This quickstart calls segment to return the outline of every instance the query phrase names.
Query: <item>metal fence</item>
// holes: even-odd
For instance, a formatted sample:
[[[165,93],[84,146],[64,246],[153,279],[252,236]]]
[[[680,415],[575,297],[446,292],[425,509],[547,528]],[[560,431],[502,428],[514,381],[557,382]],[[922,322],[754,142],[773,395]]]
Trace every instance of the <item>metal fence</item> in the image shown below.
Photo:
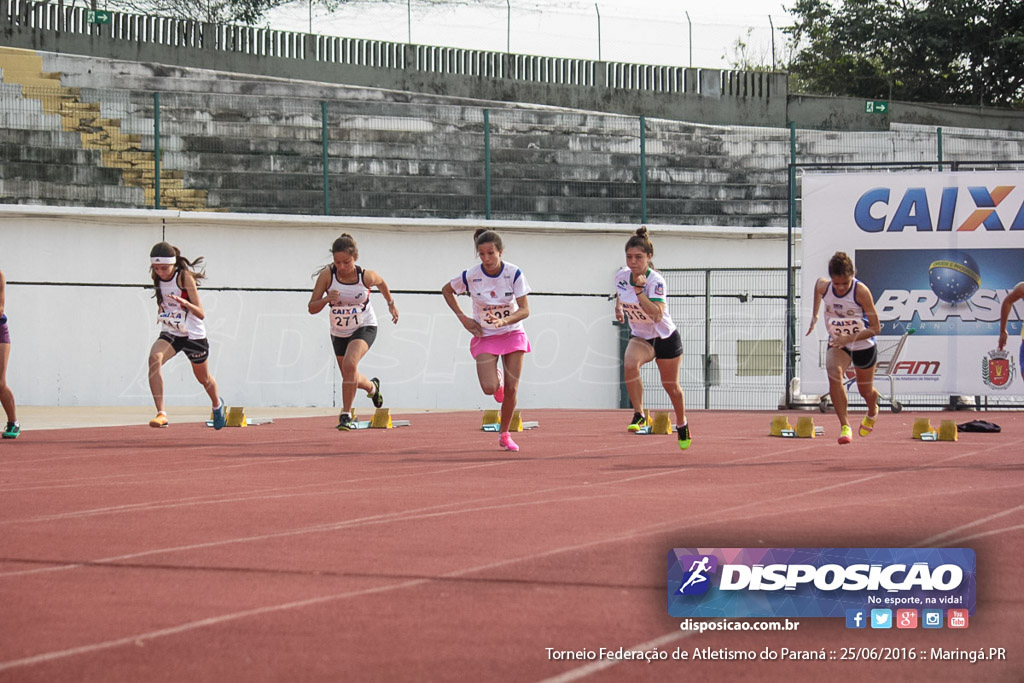
[[[739,268],[735,269],[658,269],[666,280],[668,311],[679,330],[684,349],[680,379],[687,407],[697,409],[774,409],[785,403],[785,363],[787,280],[785,268]],[[645,406],[657,410],[672,409],[667,394],[662,390],[660,376],[654,362],[640,369],[645,391]],[[620,399],[620,407],[630,406],[624,387]],[[623,342],[628,341],[628,329],[624,329]]]
[[[789,165],[943,161],[962,164],[977,149],[992,159],[1024,158],[1024,135],[985,131],[953,131],[907,126],[881,133],[841,133],[772,128],[708,126],[651,118],[511,107],[493,108],[394,101],[326,99],[294,95],[321,91],[320,86],[292,84],[281,94],[245,95],[219,91],[216,81],[190,83],[187,91],[150,92],[107,86],[73,88],[9,82],[0,86],[0,160],[23,164],[6,170],[0,200],[9,203],[198,209],[307,215],[506,219],[758,227],[784,227],[791,218],[799,224],[798,173],[794,203],[788,203]],[[25,163],[45,164],[49,160],[74,167],[61,182],[47,184],[43,173]]]

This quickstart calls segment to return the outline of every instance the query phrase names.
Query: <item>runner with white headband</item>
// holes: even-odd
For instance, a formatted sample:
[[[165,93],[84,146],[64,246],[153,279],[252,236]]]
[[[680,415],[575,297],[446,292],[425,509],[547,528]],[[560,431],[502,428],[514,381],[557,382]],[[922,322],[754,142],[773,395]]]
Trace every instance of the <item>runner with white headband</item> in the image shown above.
[[[158,307],[158,320],[161,330],[149,353],[149,383],[158,414],[149,422],[151,427],[165,427],[169,424],[164,402],[164,390],[161,369],[163,364],[183,350],[191,362],[194,375],[210,397],[213,408],[213,427],[219,430],[226,424],[226,409],[219,395],[217,384],[208,368],[209,346],[205,328],[205,314],[197,290],[197,282],[205,278],[205,272],[200,269],[203,257],[190,261],[181,255],[179,249],[165,242],[155,244],[150,253],[151,271]]]

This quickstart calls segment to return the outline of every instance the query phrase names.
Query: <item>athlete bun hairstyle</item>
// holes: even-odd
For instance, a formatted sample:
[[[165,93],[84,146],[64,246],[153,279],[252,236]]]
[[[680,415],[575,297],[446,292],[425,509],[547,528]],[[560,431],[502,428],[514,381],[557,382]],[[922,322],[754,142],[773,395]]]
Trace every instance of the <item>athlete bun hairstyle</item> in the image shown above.
[[[636,248],[642,249],[649,257],[653,257],[654,253],[653,245],[650,240],[648,230],[646,226],[640,226],[627,242],[625,249]]]
[[[331,254],[342,252],[345,252],[351,255],[354,259],[358,259],[358,249],[354,239],[349,233],[344,233],[332,243]]]
[[[175,258],[174,271],[178,273],[188,269],[197,283],[206,278],[205,270],[201,268],[205,257],[199,257],[191,261],[182,256],[178,248],[166,242],[160,242],[151,247],[150,258],[161,257],[166,258],[171,257]],[[162,297],[159,286],[160,279],[157,275],[151,262],[150,269],[158,303],[162,305]]]
[[[838,251],[830,259],[828,265],[828,272],[829,276],[855,276],[855,269],[852,259],[844,252]]]
[[[476,247],[479,248],[482,244],[493,243],[499,252],[503,251],[503,245],[502,240],[499,234],[492,230],[484,228],[478,228],[474,233],[474,242]]]

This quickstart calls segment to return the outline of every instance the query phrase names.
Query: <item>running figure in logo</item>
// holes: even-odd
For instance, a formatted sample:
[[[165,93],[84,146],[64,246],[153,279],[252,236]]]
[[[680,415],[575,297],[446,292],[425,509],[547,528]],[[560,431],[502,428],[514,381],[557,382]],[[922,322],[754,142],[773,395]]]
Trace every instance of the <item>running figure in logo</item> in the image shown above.
[[[179,249],[165,242],[155,244],[150,253],[150,269],[158,306],[158,320],[161,330],[149,353],[149,383],[158,414],[149,422],[151,427],[160,428],[169,426],[164,401],[164,387],[161,371],[162,365],[182,351],[190,360],[194,375],[211,399],[213,410],[213,427],[219,430],[226,425],[226,410],[215,380],[209,370],[209,358],[210,348],[205,329],[205,313],[198,294],[197,283],[205,277],[205,272],[200,269],[203,257],[190,261],[181,255]]]
[[[688,579],[679,587],[679,592],[683,593],[689,586],[705,582],[709,579],[704,574],[710,570],[709,564],[709,557],[705,556],[699,561],[694,561],[689,569],[690,575]]]
[[[1000,321],[998,347],[1000,351],[1004,350],[1008,340],[1008,333],[1007,328],[1010,312],[1016,302],[1024,299],[1024,281],[1016,284],[1009,294],[1002,302],[1000,312]],[[1024,377],[1024,322],[1022,322],[1021,329],[1021,335],[1022,341],[1020,349],[1020,356],[1019,360],[1021,369],[1022,377]]]
[[[342,409],[336,429],[344,431],[357,429],[358,424],[353,415],[353,405],[357,388],[366,392],[375,408],[380,408],[383,404],[379,378],[367,378],[359,372],[358,364],[374,342],[377,334],[377,319],[370,301],[370,290],[375,286],[384,297],[393,323],[397,323],[399,314],[387,284],[377,272],[363,269],[356,264],[359,254],[357,246],[351,235],[344,233],[332,244],[333,263],[321,269],[316,277],[316,282],[308,307],[309,314],[317,314],[329,305],[331,317],[331,339],[336,359],[342,375]]]
[[[829,337],[826,361],[830,397],[841,426],[838,444],[849,444],[852,440],[852,431],[848,421],[848,400],[843,381],[849,367],[853,366],[859,391],[868,406],[868,413],[861,422],[859,433],[862,437],[871,434],[879,412],[879,393],[873,384],[877,359],[877,346],[874,338],[881,330],[872,294],[866,285],[856,279],[853,262],[845,252],[836,252],[828,263],[828,278],[819,278],[815,285],[813,311],[807,336],[813,333],[820,309],[824,303],[824,318]]]
[[[685,450],[691,446],[691,437],[685,412],[684,395],[679,380],[683,349],[680,335],[667,309],[667,295],[665,279],[653,267],[654,249],[645,226],[641,226],[627,242],[625,249],[626,266],[619,269],[615,277],[616,287],[615,317],[619,323],[628,322],[631,334],[624,356],[624,381],[635,413],[626,430],[637,432],[648,426],[644,411],[644,389],[640,373],[641,366],[653,360],[657,365],[662,384],[674,408],[679,448]]]

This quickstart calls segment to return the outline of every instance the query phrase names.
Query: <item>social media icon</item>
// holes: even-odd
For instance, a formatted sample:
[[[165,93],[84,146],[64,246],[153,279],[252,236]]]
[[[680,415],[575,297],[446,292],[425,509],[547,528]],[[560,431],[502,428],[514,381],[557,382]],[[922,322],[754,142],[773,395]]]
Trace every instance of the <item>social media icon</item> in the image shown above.
[[[953,629],[964,629],[968,627],[968,611],[965,609],[950,609],[948,612],[948,628]]]
[[[875,629],[892,629],[892,611],[889,609],[871,609],[871,626]]]
[[[867,614],[866,610],[860,609],[846,609],[846,627],[849,628],[860,629],[867,628]]]
[[[922,624],[923,628],[943,628],[943,614],[941,609],[926,609],[922,611]]]
[[[899,609],[896,613],[896,627],[899,629],[914,629],[918,627],[918,613],[916,609]]]

